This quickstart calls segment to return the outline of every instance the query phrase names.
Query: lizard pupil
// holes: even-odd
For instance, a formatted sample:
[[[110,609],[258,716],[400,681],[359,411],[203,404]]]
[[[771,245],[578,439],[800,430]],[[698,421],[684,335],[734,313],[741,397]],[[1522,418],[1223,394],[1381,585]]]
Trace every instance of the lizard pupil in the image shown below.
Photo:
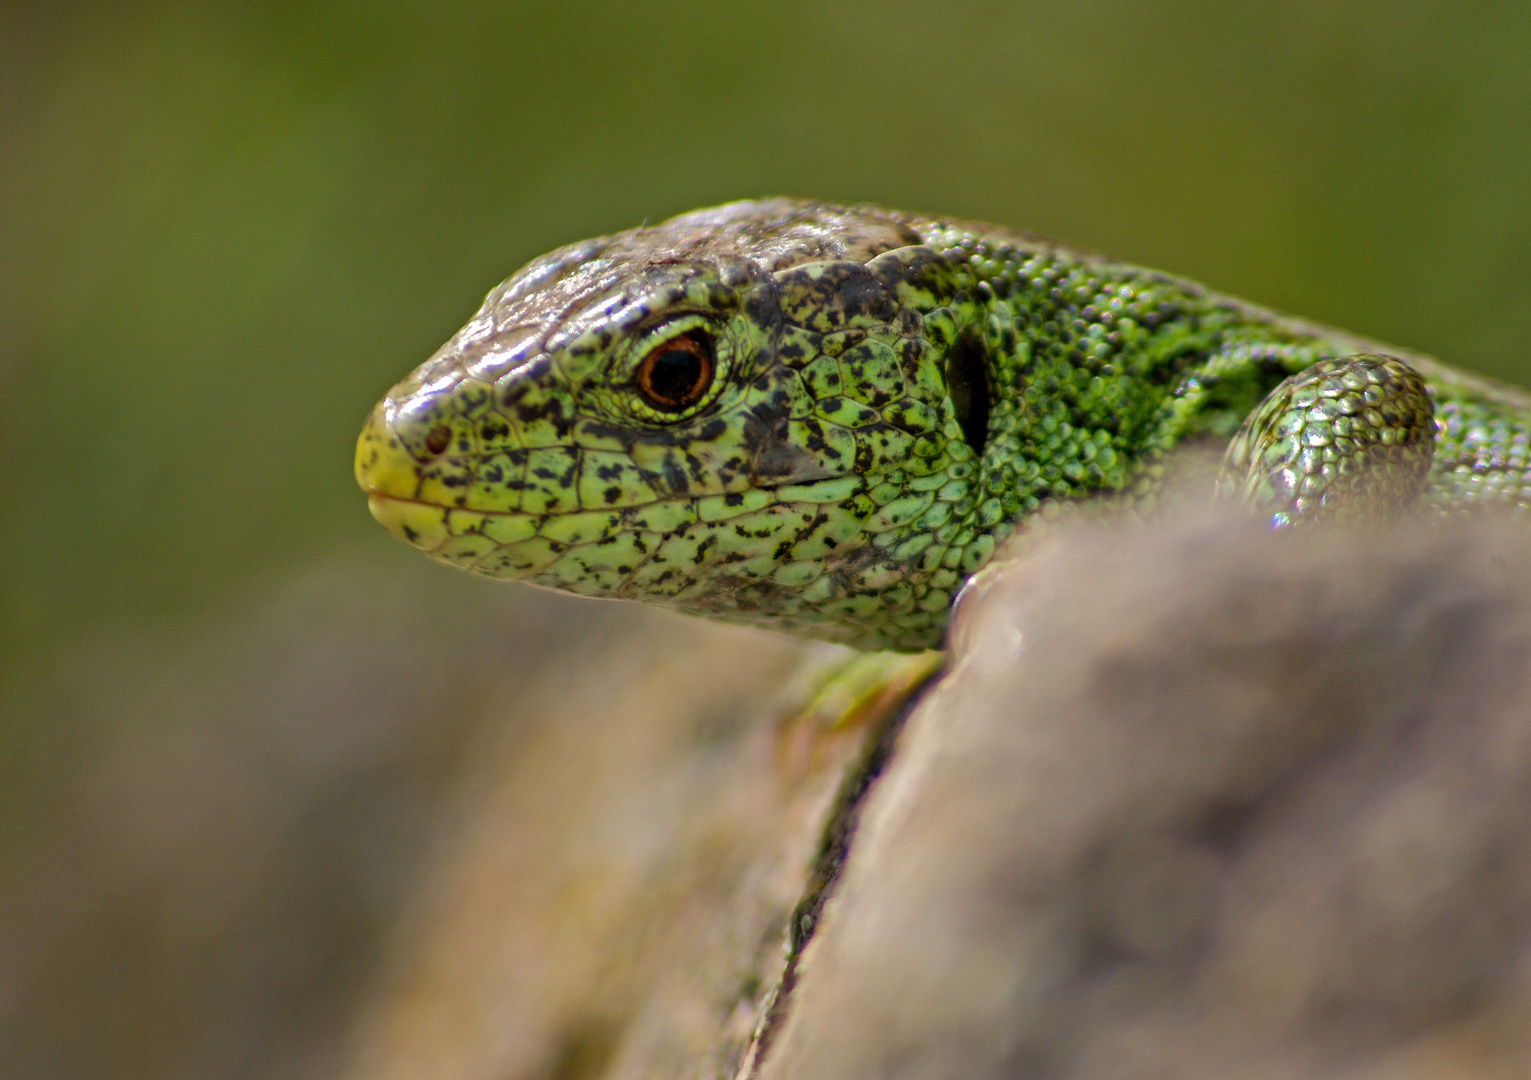
[[[712,381],[714,367],[710,340],[700,332],[690,332],[665,342],[649,352],[638,367],[636,380],[639,391],[651,406],[664,411],[679,411],[692,405],[702,398]]]

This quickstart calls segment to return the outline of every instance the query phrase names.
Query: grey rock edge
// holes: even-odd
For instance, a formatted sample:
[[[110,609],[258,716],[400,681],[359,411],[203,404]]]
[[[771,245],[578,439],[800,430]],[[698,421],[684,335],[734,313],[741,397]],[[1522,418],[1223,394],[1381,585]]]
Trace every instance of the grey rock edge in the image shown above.
[[[1056,522],[959,612],[951,670],[906,718],[886,767],[857,809],[847,858],[792,969],[791,993],[779,994],[790,920],[814,882],[825,828],[866,747],[793,719],[792,674],[823,655],[787,639],[624,608],[632,636],[587,649],[589,668],[517,688],[515,712],[538,719],[501,750],[486,748],[458,840],[444,854],[351,1041],[349,1076],[468,1078],[1079,1078],[1398,1080],[1531,1076],[1531,546],[1523,527],[1487,519],[1351,533],[1271,534],[1244,520],[1184,509],[1170,525]],[[749,1049],[767,1016],[765,1053]]]

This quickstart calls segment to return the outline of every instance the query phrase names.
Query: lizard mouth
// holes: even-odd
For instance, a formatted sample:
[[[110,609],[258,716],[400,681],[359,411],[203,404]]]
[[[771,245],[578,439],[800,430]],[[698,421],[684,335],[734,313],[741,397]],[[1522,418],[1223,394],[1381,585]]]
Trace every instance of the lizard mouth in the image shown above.
[[[368,490],[368,508],[374,519],[393,535],[427,553],[433,553],[451,537],[447,524],[447,512],[441,507],[375,490]]]
[[[415,498],[419,485],[418,465],[392,435],[381,405],[369,418],[357,442],[354,464],[355,479],[368,498],[369,509],[373,517],[393,535],[426,552],[435,552],[450,536],[445,509]]]
[[[354,462],[354,476],[358,485],[367,496],[370,512],[389,532],[424,551],[433,553],[456,532],[448,518],[452,507],[423,496],[422,487],[422,453],[418,447],[412,452],[410,444],[398,432],[396,410],[388,410],[386,401],[372,412],[357,441]]]

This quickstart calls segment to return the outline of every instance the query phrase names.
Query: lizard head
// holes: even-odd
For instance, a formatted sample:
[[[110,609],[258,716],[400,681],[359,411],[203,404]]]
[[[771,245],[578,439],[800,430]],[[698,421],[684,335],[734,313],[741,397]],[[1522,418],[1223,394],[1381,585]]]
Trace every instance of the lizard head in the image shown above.
[[[950,358],[960,344],[954,321],[933,299],[932,278],[951,272],[916,220],[882,211],[775,200],[733,204],[560,249],[528,265],[493,291],[469,323],[376,406],[359,439],[354,467],[373,514],[391,532],[440,560],[488,577],[516,579],[594,597],[640,599],[732,621],[777,627],[869,647],[921,648],[936,644],[967,552],[961,519],[972,510],[976,469],[960,387],[954,404]]]

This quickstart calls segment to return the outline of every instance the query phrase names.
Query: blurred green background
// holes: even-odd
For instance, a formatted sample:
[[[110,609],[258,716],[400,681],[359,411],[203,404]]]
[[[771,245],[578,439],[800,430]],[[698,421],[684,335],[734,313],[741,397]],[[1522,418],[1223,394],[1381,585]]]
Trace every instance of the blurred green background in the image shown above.
[[[283,1076],[324,1057],[410,884],[467,737],[460,706],[532,661],[621,625],[618,608],[529,598],[425,564],[374,526],[350,476],[354,434],[373,400],[454,332],[493,284],[547,248],[715,202],[775,193],[883,203],[1023,226],[1510,380],[1531,380],[1531,5],[1493,0],[1230,5],[1207,2],[589,4],[322,1],[297,4],[8,5],[0,17],[0,591],[0,1065],[4,1075]],[[201,1013],[253,995],[262,1005],[222,1035]],[[326,943],[268,964],[272,940]],[[227,792],[236,779],[259,789],[259,813]],[[260,898],[283,894],[298,931]],[[216,890],[178,869],[200,859]],[[210,913],[194,934],[183,927],[186,910]],[[154,851],[128,855],[116,828]]]

